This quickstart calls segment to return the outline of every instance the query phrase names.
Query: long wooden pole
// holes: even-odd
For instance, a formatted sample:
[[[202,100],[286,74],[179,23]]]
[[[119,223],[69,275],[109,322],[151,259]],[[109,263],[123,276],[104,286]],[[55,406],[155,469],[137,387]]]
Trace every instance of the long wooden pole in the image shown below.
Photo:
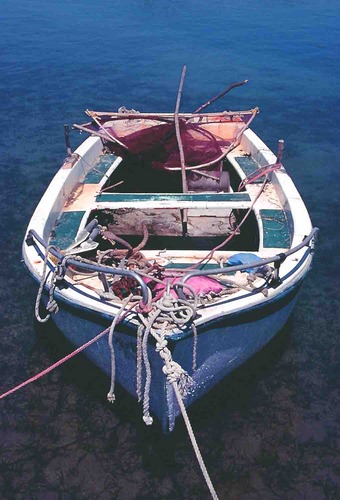
[[[182,187],[184,193],[188,191],[186,175],[185,168],[185,159],[182,141],[180,131],[179,119],[178,115],[180,104],[182,93],[183,85],[187,67],[184,64],[183,68],[180,81],[175,110],[174,116],[176,135],[179,150],[182,178]]]
[[[245,81],[237,82],[233,83],[230,85],[223,91],[202,105],[194,111],[194,114],[199,113],[204,109],[217,100],[222,97],[231,90],[236,87],[241,86],[247,83],[249,81],[247,80],[243,80]]]
[[[72,126],[73,129],[77,129],[102,138],[106,140],[108,140],[108,136],[102,132],[95,130],[93,130],[89,128],[82,125],[74,124]]]
[[[123,112],[99,111],[90,111],[99,117],[106,116],[111,118],[132,119],[141,119],[148,118],[152,119],[163,118],[174,118],[174,113],[133,113]],[[200,113],[200,117],[214,117],[240,115],[252,113],[253,109],[248,110],[242,110],[205,113]],[[185,119],[198,117],[196,113],[178,113],[179,118],[185,118]],[[210,103],[213,101],[209,101]]]
[[[179,150],[180,158],[181,171],[182,181],[182,187],[183,193],[188,192],[187,182],[185,168],[185,158],[181,136],[180,131],[179,117],[178,116],[183,86],[187,67],[184,64],[181,76],[177,98],[175,111],[174,116],[176,135]],[[187,209],[181,210],[182,222],[182,233],[184,237],[187,235],[187,226],[188,222]]]
[[[110,134],[106,128],[102,126],[98,119],[96,118],[95,113],[89,110],[86,110],[86,114],[92,118],[98,126],[108,137],[112,142],[116,143],[123,148],[123,149],[128,150],[127,146],[120,141],[111,134]]]

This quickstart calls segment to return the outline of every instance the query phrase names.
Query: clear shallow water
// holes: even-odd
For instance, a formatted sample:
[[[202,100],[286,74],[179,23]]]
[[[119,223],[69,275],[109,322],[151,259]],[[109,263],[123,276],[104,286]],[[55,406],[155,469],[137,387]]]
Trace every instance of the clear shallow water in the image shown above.
[[[66,1],[2,0],[0,18],[0,109],[2,118],[0,170],[0,226],[2,257],[0,299],[0,388],[4,391],[53,362],[70,349],[52,327],[37,331],[32,320],[36,288],[20,262],[21,242],[29,217],[64,156],[63,124],[82,120],[84,108],[116,109],[121,105],[147,111],[174,109],[182,64],[188,65],[181,110],[192,110],[232,82],[248,78],[250,84],[229,94],[216,108],[262,108],[253,127],[272,148],[280,137],[286,139],[285,164],[306,202],[315,225],[322,228],[314,268],[302,292],[291,323],[268,349],[192,408],[190,414],[201,450],[220,498],[243,499],[334,499],[339,497],[340,479],[336,472],[339,441],[337,418],[339,410],[339,357],[338,238],[339,94],[340,8],[337,1],[274,2],[242,0],[237,3],[217,1],[96,1],[84,0]],[[141,422],[140,408],[121,390],[114,408],[106,404],[107,380],[82,357],[0,403],[0,495],[4,498],[115,498],[119,499],[182,498],[209,498],[183,425],[179,424],[169,439],[161,435],[158,428],[146,429]],[[75,135],[71,138],[74,146],[83,138]]]

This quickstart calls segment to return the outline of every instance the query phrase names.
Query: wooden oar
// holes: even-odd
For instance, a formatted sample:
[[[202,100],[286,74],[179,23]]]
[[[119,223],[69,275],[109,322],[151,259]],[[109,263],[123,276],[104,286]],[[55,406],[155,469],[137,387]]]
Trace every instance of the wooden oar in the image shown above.
[[[90,129],[90,128],[83,126],[84,125],[73,124],[72,127],[74,129],[78,129],[78,130],[86,132],[92,135],[100,137],[103,139],[108,140],[108,137],[106,133],[105,134],[99,131]]]

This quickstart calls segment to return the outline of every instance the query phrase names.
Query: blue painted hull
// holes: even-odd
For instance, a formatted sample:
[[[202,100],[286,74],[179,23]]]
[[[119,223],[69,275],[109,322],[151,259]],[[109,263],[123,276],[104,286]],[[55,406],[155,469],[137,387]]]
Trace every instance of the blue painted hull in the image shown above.
[[[192,370],[193,336],[169,342],[173,358],[177,362],[192,376],[194,383],[191,392],[185,400],[186,407],[201,397],[226,376],[261,349],[284,325],[292,312],[301,282],[275,299],[264,304],[230,316],[224,316],[207,324],[198,327],[197,358],[197,370]],[[162,371],[163,363],[151,340],[148,350],[152,373],[152,379],[150,395],[150,411],[160,420],[164,430],[172,430],[177,416],[180,412],[172,387],[168,384]],[[109,325],[109,321],[83,310],[59,302],[61,310],[52,318],[64,334],[74,345],[79,346],[91,339]],[[130,324],[122,324],[117,327],[113,338],[116,358],[116,380],[129,392],[136,397],[136,331]],[[107,337],[103,337],[84,352],[108,376],[111,372],[111,361],[107,341]],[[143,383],[145,380],[145,373],[143,367]]]

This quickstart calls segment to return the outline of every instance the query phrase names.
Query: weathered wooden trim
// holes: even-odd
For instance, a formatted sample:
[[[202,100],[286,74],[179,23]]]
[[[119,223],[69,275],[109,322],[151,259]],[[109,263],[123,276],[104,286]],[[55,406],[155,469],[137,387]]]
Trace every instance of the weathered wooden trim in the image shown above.
[[[195,201],[213,202],[220,201],[227,202],[251,201],[248,193],[244,192],[238,193],[150,193],[102,193],[96,197],[96,201],[112,200],[113,201],[168,201],[177,203],[182,201],[197,202]]]
[[[186,175],[185,157],[184,152],[180,131],[179,118],[178,116],[183,87],[186,70],[186,66],[184,66],[182,72],[179,87],[175,110],[174,116],[176,135],[180,156],[180,164],[181,170],[182,186],[183,192],[187,193],[188,189]]]
[[[247,80],[243,80],[245,81],[237,82],[233,83],[230,85],[220,93],[209,100],[203,104],[198,108],[194,111],[194,113],[198,113],[222,97],[231,90],[236,87],[241,86],[247,83],[249,81]]]
[[[187,193],[159,194],[155,193],[151,194],[141,193],[103,193],[96,196],[96,202],[106,207],[111,206],[115,208],[211,208],[248,209],[251,205],[251,199],[248,193]]]
[[[141,113],[137,112],[135,113],[123,112],[99,111],[92,111],[95,115],[99,117],[104,116],[109,116],[113,118],[135,119],[154,118],[174,118],[174,113]],[[178,113],[179,118],[195,118],[208,117],[231,116],[239,116],[251,114],[259,112],[259,108],[252,108],[254,109],[239,111],[226,111],[211,113]]]

